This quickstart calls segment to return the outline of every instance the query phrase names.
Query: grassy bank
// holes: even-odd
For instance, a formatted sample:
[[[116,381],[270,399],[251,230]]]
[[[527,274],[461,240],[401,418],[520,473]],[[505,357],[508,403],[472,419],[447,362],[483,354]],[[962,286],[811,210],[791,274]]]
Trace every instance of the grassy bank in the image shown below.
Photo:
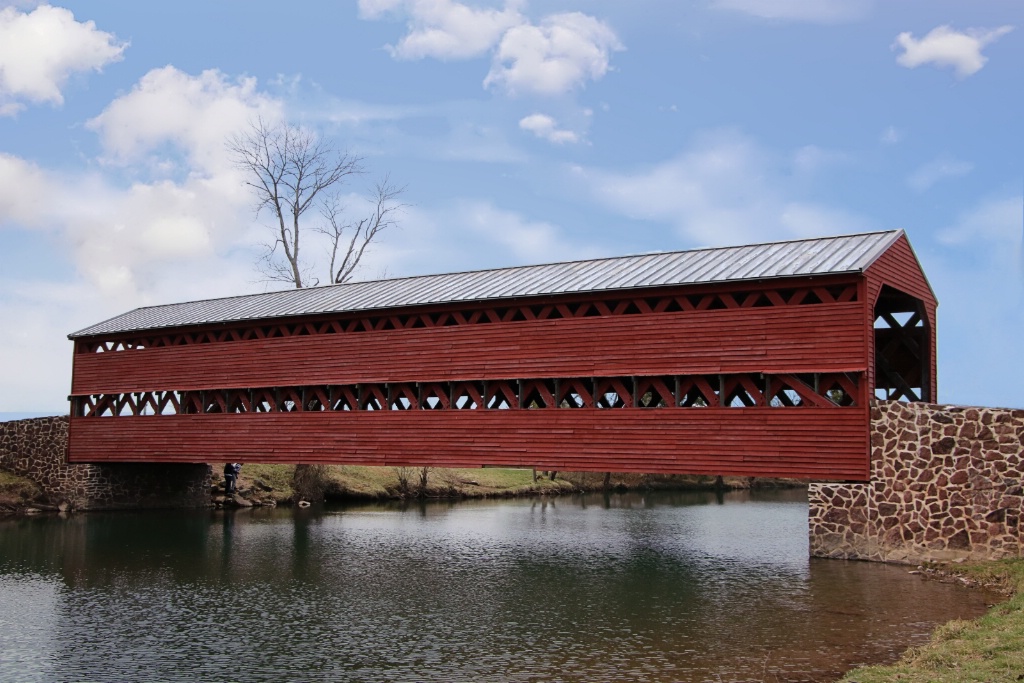
[[[955,620],[938,628],[928,644],[907,651],[898,663],[890,666],[871,666],[851,671],[841,680],[845,683],[888,683],[894,681],[910,683],[948,683],[1024,681],[1024,560],[1016,559],[958,566],[948,571],[949,578],[967,583],[998,585],[1010,595],[1009,600],[992,608],[986,615],[974,621]]]
[[[600,490],[606,486],[604,473],[558,473],[554,480],[530,469],[475,468],[471,469],[429,469],[424,487],[421,481],[422,468],[367,467],[359,466],[328,466],[323,469],[325,499],[331,500],[403,498],[467,498],[556,494]],[[293,502],[296,497],[292,489],[293,466],[247,464],[242,467],[239,488],[244,496],[256,499],[270,499],[279,504]],[[715,477],[627,474],[612,474],[606,483],[609,487],[619,489],[705,489],[715,487]],[[726,478],[723,483],[729,488],[746,488],[752,484],[747,478]],[[222,463],[214,463],[215,482],[221,483]]]
[[[606,486],[615,490],[670,489],[712,489],[716,487],[716,477],[710,476],[655,475],[647,474],[612,474],[606,482],[604,473],[559,472],[553,480],[539,471],[495,468],[451,469],[432,468],[427,473],[426,486],[421,485],[421,468],[342,466],[322,467],[322,498],[335,501],[416,498],[469,498],[547,495],[603,490]],[[294,465],[244,464],[238,486],[241,496],[254,504],[285,504],[298,502],[300,498],[293,490]],[[27,511],[56,509],[36,482],[0,469],[0,514],[19,514]],[[802,486],[798,481],[760,480],[726,477],[723,483],[725,488]],[[212,463],[215,488],[214,497],[222,503],[232,504],[217,496],[223,483],[223,463]]]
[[[361,466],[328,466],[323,469],[325,498],[329,500],[360,499],[466,497],[509,495],[522,495],[530,493],[558,493],[574,489],[572,484],[564,479],[534,481],[531,470],[499,469],[432,469],[428,471],[426,488],[420,485],[420,468],[365,467]],[[283,465],[245,464],[242,469],[238,487],[244,496],[268,494],[279,503],[293,502],[296,497],[292,489],[293,466]],[[219,481],[222,464],[214,464],[215,481]]]

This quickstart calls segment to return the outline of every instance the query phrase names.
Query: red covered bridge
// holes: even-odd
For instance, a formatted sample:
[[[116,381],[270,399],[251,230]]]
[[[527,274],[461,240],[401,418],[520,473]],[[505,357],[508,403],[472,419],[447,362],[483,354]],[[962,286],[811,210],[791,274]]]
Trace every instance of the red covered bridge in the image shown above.
[[[935,399],[935,297],[902,230],[847,236],[384,280],[141,308],[75,333],[69,462],[191,462],[220,461],[399,465],[536,467],[557,470],[782,476],[829,480],[864,480],[868,478],[869,398]]]

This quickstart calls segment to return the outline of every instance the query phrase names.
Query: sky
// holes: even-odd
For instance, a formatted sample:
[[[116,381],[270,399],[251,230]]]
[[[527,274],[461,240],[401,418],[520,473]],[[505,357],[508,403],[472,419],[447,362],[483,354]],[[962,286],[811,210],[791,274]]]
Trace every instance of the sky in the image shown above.
[[[128,0],[50,4],[0,2],[0,353],[0,417],[67,413],[73,331],[140,306],[264,291],[282,286],[262,280],[255,264],[270,232],[225,144],[257,120],[291,123],[362,159],[367,173],[351,178],[341,197],[351,216],[361,216],[373,185],[385,178],[404,189],[399,226],[384,233],[363,259],[357,280],[903,228],[939,298],[939,401],[1024,408],[1024,363],[1019,360],[1024,311],[1024,3],[1020,0],[465,0],[380,0],[282,5],[259,0],[144,3]],[[323,246],[313,239],[304,247],[311,269],[326,264]]]

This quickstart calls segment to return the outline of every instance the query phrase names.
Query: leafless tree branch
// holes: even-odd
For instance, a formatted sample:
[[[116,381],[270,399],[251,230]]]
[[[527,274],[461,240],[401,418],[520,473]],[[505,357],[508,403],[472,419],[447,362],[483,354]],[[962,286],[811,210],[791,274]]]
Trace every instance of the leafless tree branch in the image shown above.
[[[352,176],[364,173],[362,158],[335,149],[332,144],[313,133],[286,123],[273,124],[259,117],[247,131],[230,138],[226,145],[237,167],[246,172],[246,184],[254,194],[257,215],[269,210],[275,223],[273,242],[266,244],[257,266],[267,279],[288,282],[301,289],[308,280],[309,270],[301,256],[303,216],[321,197]]]
[[[345,207],[341,204],[339,195],[335,193],[328,197],[321,206],[321,214],[325,222],[316,229],[329,237],[329,271],[332,283],[341,284],[351,279],[367,248],[382,232],[397,225],[398,216],[406,206],[398,201],[405,188],[394,185],[386,175],[374,188],[371,211],[366,215],[353,221],[344,221]]]

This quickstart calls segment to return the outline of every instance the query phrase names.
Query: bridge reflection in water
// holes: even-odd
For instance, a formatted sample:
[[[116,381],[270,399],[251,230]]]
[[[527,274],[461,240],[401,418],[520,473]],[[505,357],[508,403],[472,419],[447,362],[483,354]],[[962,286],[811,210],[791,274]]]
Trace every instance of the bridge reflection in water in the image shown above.
[[[329,509],[186,513],[123,513],[0,521],[0,622],[21,625],[0,633],[0,679],[28,681],[78,680],[427,681],[633,680],[670,681],[827,680],[858,663],[891,659],[944,620],[979,615],[987,595],[913,577],[900,567],[807,559],[806,504],[799,491],[757,493],[651,493],[552,499],[364,506]]]

